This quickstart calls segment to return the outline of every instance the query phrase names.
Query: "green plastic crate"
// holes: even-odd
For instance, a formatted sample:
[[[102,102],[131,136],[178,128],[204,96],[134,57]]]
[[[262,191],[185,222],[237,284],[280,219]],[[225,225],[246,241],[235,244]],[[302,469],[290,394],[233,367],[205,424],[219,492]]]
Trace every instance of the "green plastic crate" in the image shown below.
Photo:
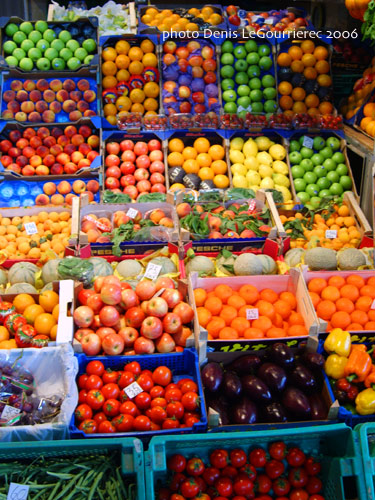
[[[78,455],[107,453],[109,455],[114,452],[121,451],[121,458],[122,474],[124,479],[133,478],[137,486],[137,493],[136,500],[145,500],[144,459],[142,442],[138,439],[126,438],[115,440],[111,439],[81,440],[67,440],[43,442],[32,442],[24,443],[20,442],[4,443],[0,443],[0,461],[15,459],[34,459],[41,455],[44,457],[74,457]]]
[[[365,499],[375,499],[375,422],[361,424],[355,427],[354,431],[358,439],[358,443],[359,451],[362,456],[363,463],[364,483],[366,491]]]
[[[146,494],[147,500],[155,500],[158,488],[167,484],[167,458],[176,453],[181,453],[188,457],[198,456],[207,463],[209,455],[214,448],[222,448],[231,449],[239,447],[247,452],[252,448],[258,446],[266,447],[270,443],[280,440],[285,441],[288,446],[299,446],[306,454],[312,454],[322,462],[322,473],[321,477],[324,485],[324,494],[325,500],[345,500],[344,492],[343,477],[355,476],[358,494],[358,500],[365,500],[370,497],[366,496],[363,488],[361,459],[356,455],[356,450],[353,431],[344,424],[334,424],[318,427],[306,427],[281,430],[281,429],[265,431],[237,432],[219,434],[197,435],[186,435],[162,437],[153,437],[145,454],[145,468]]]

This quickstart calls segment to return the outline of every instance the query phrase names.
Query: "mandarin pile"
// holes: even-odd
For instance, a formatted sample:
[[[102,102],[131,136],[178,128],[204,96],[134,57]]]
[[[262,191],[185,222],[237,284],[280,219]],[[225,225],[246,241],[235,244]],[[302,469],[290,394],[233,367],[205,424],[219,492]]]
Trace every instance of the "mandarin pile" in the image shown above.
[[[349,331],[375,330],[375,310],[371,307],[375,298],[375,277],[366,278],[355,274],[345,277],[335,274],[328,279],[320,278],[313,278],[308,283],[308,290],[315,309],[319,318],[320,318],[328,323],[327,331],[337,328]]]
[[[213,7],[209,6],[206,6],[201,9],[193,8],[189,9],[186,16],[181,16],[169,9],[159,10],[153,7],[149,7],[141,18],[141,22],[147,26],[156,27],[160,32],[167,31],[175,31],[179,32],[184,31],[198,31],[203,23],[213,26],[217,26],[223,22],[223,18],[221,14],[215,11]]]
[[[126,40],[119,40],[114,47],[108,46],[102,50],[102,80],[104,104],[103,109],[105,117],[112,125],[116,125],[116,114],[121,113],[134,112],[149,115],[156,115],[159,107],[159,85],[155,82],[159,81],[158,65],[155,44],[146,38],[141,41],[140,46],[132,45]],[[106,96],[107,90],[111,90],[111,97],[107,103]]]
[[[237,291],[225,284],[219,284],[209,293],[201,287],[194,290],[194,295],[197,308],[197,313],[200,326],[207,330],[209,340],[227,340],[273,338],[281,338],[291,336],[304,336],[308,334],[303,317],[297,310],[297,299],[293,293],[286,291],[278,294],[270,288],[266,288],[259,291],[255,286],[248,284],[241,286]],[[259,318],[252,320],[246,319],[248,309],[257,310]]]
[[[365,105],[363,109],[363,113],[364,117],[361,119],[360,124],[360,128],[372,137],[375,137],[375,104],[374,102],[370,102]]]
[[[332,80],[330,75],[329,52],[323,45],[316,45],[312,40],[305,40],[299,45],[294,44],[285,52],[280,53],[277,58],[279,86],[278,86],[280,107],[286,114],[301,113],[308,113],[312,115],[322,114],[323,115],[332,113],[334,108],[330,101],[332,101]]]

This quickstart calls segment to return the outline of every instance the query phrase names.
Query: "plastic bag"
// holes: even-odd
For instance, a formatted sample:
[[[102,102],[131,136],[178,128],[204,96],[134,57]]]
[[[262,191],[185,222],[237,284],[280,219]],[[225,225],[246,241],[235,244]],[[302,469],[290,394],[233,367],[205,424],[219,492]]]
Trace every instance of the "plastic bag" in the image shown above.
[[[58,265],[58,272],[62,280],[72,279],[73,280],[82,282],[85,287],[90,285],[94,278],[94,267],[92,263],[87,260],[80,259],[75,257],[69,257],[63,259]]]
[[[18,357],[21,357],[17,362],[25,372],[29,372],[33,376],[38,397],[43,400],[48,399],[56,400],[56,398],[65,395],[55,422],[41,424],[0,427],[0,441],[31,441],[35,440],[42,441],[56,439],[69,439],[69,425],[78,401],[78,392],[75,380],[78,372],[78,362],[70,345],[65,344],[55,347],[46,347],[42,350],[31,348],[24,350],[20,349],[4,350],[0,351],[0,367],[14,364]]]
[[[171,230],[168,228],[160,226],[156,226],[152,227],[145,227],[141,229],[134,234],[133,241],[138,242],[152,241],[167,242],[171,240]]]

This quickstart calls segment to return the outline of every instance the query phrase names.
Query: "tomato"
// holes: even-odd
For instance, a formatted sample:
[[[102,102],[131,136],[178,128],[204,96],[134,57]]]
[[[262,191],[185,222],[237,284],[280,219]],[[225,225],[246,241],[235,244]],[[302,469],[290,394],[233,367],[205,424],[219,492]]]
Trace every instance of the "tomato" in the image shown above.
[[[88,392],[87,390],[83,389],[79,391],[79,396],[78,401],[80,404],[85,403],[86,403],[86,399]]]
[[[95,375],[102,376],[104,372],[104,366],[102,362],[101,361],[93,360],[88,363],[86,367],[86,373],[89,375]]]
[[[206,467],[206,468],[203,473],[203,478],[205,481],[207,485],[213,485],[216,480],[220,477],[220,470],[214,467]]]
[[[103,412],[99,412],[98,414],[97,412],[93,418],[97,424],[98,425],[103,421],[104,421],[108,420],[106,415]]]
[[[205,482],[201,476],[195,476],[194,478],[198,484],[200,493],[205,491],[207,490],[207,486]]]
[[[250,464],[247,464],[241,468],[240,471],[242,473],[246,474],[249,478],[250,480],[254,482],[257,476],[257,472],[254,466]]]
[[[304,465],[308,475],[310,476],[314,476],[319,474],[321,470],[321,465],[318,461],[317,463],[313,457],[309,457],[306,461]]]
[[[254,466],[256,468],[260,468],[265,467],[267,460],[266,451],[261,448],[256,448],[251,451],[249,456],[249,460],[250,464]]]
[[[173,429],[181,427],[179,421],[174,418],[169,418],[165,419],[162,425],[162,429]]]
[[[309,495],[306,491],[306,490],[299,488],[300,489],[296,489],[292,490],[289,496],[290,500],[309,500]]]
[[[150,391],[150,395],[152,399],[158,398],[160,397],[164,397],[165,391],[163,387],[159,386],[154,386]]]
[[[116,431],[115,427],[113,426],[111,422],[107,420],[108,421],[104,421],[99,424],[98,431],[100,433],[115,433]]]
[[[172,378],[172,374],[171,370],[167,367],[163,366],[159,366],[161,367],[156,368],[152,374],[152,378],[155,384],[160,385],[164,387],[168,385],[171,382]]]
[[[200,422],[200,419],[196,417],[190,416],[192,417],[187,418],[185,422],[184,423],[185,426],[189,428],[194,426],[195,424]]]
[[[235,480],[233,485],[234,491],[237,495],[242,495],[247,496],[253,493],[253,489],[254,487],[253,483],[249,478],[244,475],[239,475]]]
[[[177,491],[180,489],[180,485],[187,479],[186,475],[183,474],[179,472],[178,472],[173,475],[169,485],[171,491]]]
[[[91,409],[96,410],[100,409],[103,406],[105,399],[101,391],[99,390],[90,390],[87,395],[86,400],[87,404],[89,405]]]
[[[241,495],[237,495],[233,497],[232,496],[232,500],[247,500],[246,497],[245,497]]]
[[[261,496],[257,496],[256,499],[257,500],[273,500],[273,498],[269,495],[259,495]]]
[[[84,389],[86,385],[86,382],[88,378],[88,375],[86,374],[82,374],[78,379],[78,386],[80,389]]]
[[[184,419],[183,419],[185,424],[189,419],[193,417],[194,418],[200,419],[200,415],[198,413],[194,412],[185,412],[184,415]]]
[[[270,479],[275,479],[283,474],[283,473],[285,469],[284,463],[273,459],[266,463],[265,469],[266,473]]]
[[[237,476],[238,472],[238,470],[234,467],[230,465],[227,465],[226,467],[222,469],[221,474],[222,477],[228,477],[232,479],[233,479]]]
[[[308,481],[306,487],[307,492],[311,495],[314,494],[320,493],[323,487],[322,482],[318,477],[313,476],[308,479]]]
[[[130,372],[137,376],[141,374],[141,367],[139,363],[135,361],[125,364],[124,371]]]
[[[161,407],[157,406],[154,407],[149,409],[150,412],[149,417],[154,423],[161,424],[167,417],[167,413],[165,409]]]
[[[171,495],[171,491],[167,488],[160,488],[158,492],[157,500],[170,500]],[[183,498],[182,496],[181,498]]]
[[[120,389],[122,389],[126,387],[135,381],[135,375],[131,372],[123,371],[125,372],[121,372],[120,377],[119,375],[118,385]]]
[[[306,459],[306,457],[304,453],[299,448],[295,447],[290,449],[289,450],[286,456],[286,459],[289,465],[293,467],[299,467],[303,465]]]
[[[117,416],[120,412],[120,407],[121,405],[119,401],[115,399],[109,399],[107,400],[106,400],[103,406],[103,410],[104,414],[108,416],[113,417]]]
[[[278,441],[280,442],[275,442],[270,445],[268,450],[271,457],[272,458],[276,460],[283,460],[285,457],[287,452],[287,448],[284,442]]]
[[[183,417],[184,413],[184,407],[181,402],[177,401],[176,402],[170,403],[167,405],[166,410],[168,417],[172,418],[174,417],[179,420]]]
[[[195,411],[199,406],[199,396],[195,393],[191,391],[184,394],[181,399],[181,402],[186,410],[191,411]]]
[[[116,427],[119,432],[128,432],[133,431],[134,427],[134,417],[130,415],[125,414],[121,414],[118,416],[114,418],[120,419],[118,422],[118,426]],[[112,422],[113,424],[115,419],[113,419]]]
[[[227,498],[231,496],[233,492],[233,484],[230,478],[222,477],[221,477],[217,480],[216,480],[214,485],[219,495]]]
[[[170,389],[179,389],[179,386],[175,383],[171,383],[169,384],[165,387],[165,391],[169,390]]]
[[[170,498],[170,500],[185,500],[185,499],[182,495],[178,494],[173,494]]]
[[[81,404],[76,408],[75,412],[75,416],[78,421],[83,421],[87,419],[91,419],[93,414],[90,406],[86,404]]]
[[[120,391],[119,387],[117,384],[113,383],[108,383],[103,386],[101,390],[106,400],[107,399],[116,399],[119,397]]]
[[[180,472],[180,473],[184,471],[187,463],[186,459],[183,455],[179,454],[175,454],[168,459],[167,463],[168,469],[169,469],[176,472]]]
[[[300,468],[293,468],[289,471],[288,478],[292,487],[295,488],[301,488],[305,487],[308,481],[308,476],[306,471],[304,468],[298,467]]]
[[[182,395],[182,393],[180,389],[176,388],[171,388],[173,389],[167,389],[165,392],[164,396],[168,403],[176,401],[181,401]]]
[[[101,389],[103,386],[103,382],[101,378],[99,376],[95,375],[90,375],[87,380],[85,385],[85,389],[90,390],[97,389]]]
[[[268,476],[264,474],[260,474],[257,478],[255,485],[255,490],[259,492],[260,493],[267,493],[271,490],[272,486],[272,482]]]
[[[193,458],[189,460],[188,461],[186,465],[186,473],[190,475],[191,476],[198,476],[202,475],[205,469],[205,466],[203,462],[200,458]]]
[[[151,404],[151,398],[150,394],[146,392],[143,392],[139,394],[134,398],[134,401],[139,410],[144,410],[149,408]]]
[[[83,431],[87,434],[93,434],[97,432],[97,423],[92,419],[84,419],[86,420],[82,421],[79,427],[79,429]]]
[[[192,498],[198,494],[199,492],[199,486],[195,479],[193,478],[189,478],[181,483],[180,490],[182,495],[187,498]]]
[[[144,391],[149,392],[152,388],[154,386],[154,382],[153,379],[147,374],[143,373],[138,377],[137,382],[141,387]],[[160,385],[162,384],[158,384],[156,385]]]
[[[289,481],[284,477],[280,477],[273,481],[272,488],[275,494],[278,495],[287,495],[289,492],[291,487]]]
[[[230,452],[230,461],[233,466],[237,468],[241,468],[242,467],[246,464],[247,460],[247,458],[246,454],[243,450],[239,449],[235,449]]]
[[[180,390],[181,390],[182,394],[185,394],[187,392],[198,392],[198,387],[196,383],[193,380],[187,379],[183,384],[179,386]]]
[[[211,500],[211,496],[206,493],[202,492],[200,492],[198,496],[194,497],[193,500]]]
[[[136,405],[131,401],[125,401],[127,402],[122,403],[120,407],[120,413],[123,414],[128,414],[133,416],[134,417],[138,416],[139,415],[139,411]]]
[[[120,374],[116,371],[113,371],[109,368],[107,368],[104,372],[102,376],[102,379],[104,384],[113,383],[117,383]]]
[[[308,498],[310,499],[308,500],[324,500],[326,499],[322,496],[318,494],[314,494]]]
[[[229,461],[228,453],[226,450],[220,449],[215,449],[210,455],[210,462],[212,466],[218,469],[222,469],[226,467],[228,465]]]
[[[134,421],[133,426],[134,424],[134,429],[138,431],[147,431],[151,430],[151,422],[149,418],[143,415],[142,415],[135,417]]]
[[[166,409],[167,405],[165,398],[161,397],[160,397],[153,399],[151,402],[151,408],[155,407],[156,406],[161,407],[164,409]]]

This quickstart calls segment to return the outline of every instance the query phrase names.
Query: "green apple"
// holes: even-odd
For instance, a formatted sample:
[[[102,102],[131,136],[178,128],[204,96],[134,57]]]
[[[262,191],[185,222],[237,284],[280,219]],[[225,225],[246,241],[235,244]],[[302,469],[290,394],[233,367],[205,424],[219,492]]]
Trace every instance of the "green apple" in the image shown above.
[[[264,104],[264,109],[266,113],[273,113],[277,111],[278,106],[276,101],[272,99],[270,100],[266,100]]]
[[[317,180],[317,176],[315,172],[306,172],[304,176],[305,177],[303,177],[307,184],[314,184]]]
[[[66,61],[68,61],[73,55],[72,51],[65,47],[60,51],[59,56],[60,57]]]
[[[300,150],[300,152],[303,158],[305,159],[309,159],[313,156],[314,152],[312,149],[306,147],[302,147]]]
[[[323,164],[324,159],[323,156],[318,153],[316,153],[312,155],[311,160],[315,166]]]
[[[303,205],[310,201],[310,196],[306,193],[308,192],[297,192],[297,196],[300,200]]]
[[[13,56],[19,60],[17,61],[19,61],[26,57],[26,54],[24,50],[20,48],[16,48],[13,52]]]
[[[55,31],[49,28],[43,34],[43,38],[49,42],[50,43],[52,43],[53,40],[57,38]]]
[[[346,175],[341,175],[339,183],[341,184],[345,191],[353,189],[352,188],[352,181],[350,177]]]
[[[348,169],[346,165],[343,163],[339,163],[341,164],[337,165],[336,171],[340,176],[344,176],[347,175],[348,171]]]
[[[311,171],[313,170],[315,166],[311,160],[312,159],[306,158],[305,158],[301,161],[300,166],[304,168],[305,171]]]
[[[300,164],[302,160],[302,156],[300,152],[298,151],[292,151],[289,156],[289,157],[291,164],[295,165],[296,164]]]
[[[27,39],[21,43],[21,49],[23,49],[27,54],[29,50],[35,47],[35,45],[31,40]]]
[[[240,59],[235,62],[234,67],[236,71],[243,72],[247,71],[248,65],[248,64],[244,59]]]
[[[44,53],[50,46],[49,42],[44,39],[40,39],[36,44],[37,49],[38,48]]]
[[[226,79],[227,78],[232,78],[234,75],[235,71],[233,67],[229,65],[224,65],[226,66],[222,66],[220,72],[221,76]]]
[[[237,89],[237,93],[240,97],[244,96],[248,96],[250,93],[250,89],[248,85],[239,85]]]
[[[320,150],[320,154],[326,159],[332,158],[333,154],[333,150],[328,146],[327,146]]]
[[[318,196],[312,196],[310,199],[310,203],[314,210],[315,209],[319,207],[321,202],[321,198]]]
[[[296,192],[304,191],[307,185],[305,180],[301,178],[297,178],[294,180],[294,184],[295,186]]]
[[[34,29],[32,23],[27,21],[21,23],[19,27],[20,30],[26,34],[29,35],[33,30]]]
[[[237,101],[237,105],[242,107],[246,109],[250,107],[251,101],[249,97],[247,96],[242,96],[244,97],[240,97]]]
[[[317,181],[318,188],[319,187],[322,191],[323,189],[327,189],[331,186],[331,182],[325,177],[320,177]]]
[[[83,61],[88,54],[86,50],[85,49],[81,47],[82,48],[78,48],[74,53],[74,56],[80,60],[81,61]]]
[[[57,58],[59,54],[57,50],[51,47],[45,51],[44,56],[51,61],[56,58]]]
[[[13,41],[11,40],[9,40],[5,42],[3,46],[4,53],[8,54],[12,54],[15,49],[17,48],[17,44]],[[24,43],[23,41],[22,43]]]
[[[317,196],[319,192],[319,188],[316,183],[312,183],[308,185],[307,184],[306,191],[307,193],[310,197]]]
[[[82,46],[88,53],[91,53],[95,51],[97,47],[97,45],[94,39],[90,38],[83,41]]]
[[[329,171],[326,176],[329,181],[333,183],[338,183],[340,178],[336,171]]]
[[[252,102],[251,107],[251,111],[254,113],[262,113],[264,111],[264,107],[262,102],[258,101],[260,102]]]
[[[260,77],[261,73],[259,66],[258,66],[254,64],[252,65],[250,65],[247,71],[247,73],[250,78],[255,77]]]
[[[85,65],[89,65],[91,61],[94,57],[94,55],[90,54],[91,55],[87,55],[84,60],[85,61],[83,61]]]
[[[334,137],[329,137],[326,141],[326,145],[330,147],[333,151],[336,151],[340,149],[340,140],[336,137],[332,136]]]
[[[331,158],[326,158],[328,159],[324,160],[323,165],[327,170],[328,171],[335,171],[337,167],[336,162]]]
[[[18,60],[13,56],[8,56],[5,58],[5,62],[6,62],[8,66],[18,66]]]
[[[53,59],[51,65],[53,70],[64,70],[66,65],[65,60],[57,57]]]
[[[78,69],[81,65],[81,61],[77,58],[75,57],[73,57],[67,61],[67,65],[69,69],[74,71],[74,70]],[[71,41],[73,41],[72,39]]]
[[[59,33],[58,38],[65,44],[70,40],[72,39],[71,33],[70,32],[66,30],[63,30]]]
[[[250,52],[247,56],[246,58],[246,62],[250,65],[256,65],[258,64],[260,59],[258,53],[254,52]]]
[[[326,189],[324,189],[319,192],[319,196],[321,199],[324,198],[331,196],[331,194],[328,188]]]
[[[59,39],[56,39],[52,41],[50,46],[59,52],[60,52],[65,46],[63,41]]]
[[[316,136],[313,141],[313,148],[318,151],[324,148],[325,146],[325,141],[322,137],[318,136]]]
[[[253,52],[257,52],[258,50],[258,46],[255,40],[250,40],[245,43],[245,48],[248,53]]]
[[[271,50],[269,46],[264,44],[263,44],[259,46],[258,51],[259,55],[262,56],[268,56],[270,54]]]
[[[261,89],[262,85],[262,83],[260,79],[258,78],[251,78],[249,82],[249,86],[251,89],[252,90],[256,90]]]
[[[345,157],[343,153],[337,151],[333,154],[332,159],[337,163],[335,164],[345,163]]]
[[[23,41],[26,40],[27,37],[25,33],[21,31],[17,31],[13,36],[13,40],[16,44],[20,46]]]
[[[35,30],[39,31],[39,32],[43,33],[48,29],[48,25],[46,21],[40,20],[35,23]]]
[[[277,94],[277,92],[275,88],[271,87],[268,87],[263,90],[263,93],[265,100],[273,100],[276,98]]]
[[[270,87],[275,87],[276,81],[275,83],[275,79],[272,75],[268,74],[267,74],[262,77],[262,83],[263,87],[267,88]]]
[[[235,102],[237,98],[237,95],[235,91],[233,90],[227,90],[223,92],[222,96],[225,102]]]
[[[224,110],[227,114],[228,113],[232,114],[237,112],[237,105],[233,102],[226,102],[224,106]]]
[[[232,53],[234,48],[233,45],[233,44],[230,40],[226,40],[222,45],[221,50],[222,53]]]
[[[221,64],[224,65],[233,65],[234,61],[234,57],[232,53],[223,53],[221,57]]]
[[[36,65],[39,70],[42,71],[47,71],[50,69],[51,65],[51,64],[50,60],[45,57],[43,57],[36,61]]]
[[[332,195],[340,195],[344,192],[344,188],[343,187],[340,183],[336,182],[335,182],[330,186],[329,191],[330,191]]]
[[[27,58],[26,57],[19,61],[19,66],[22,70],[26,71],[30,71],[33,69],[34,65],[33,59]]]
[[[326,169],[323,165],[317,165],[319,166],[315,166],[314,170],[312,171],[316,174],[318,178],[325,177],[327,175],[328,171]]]
[[[259,62],[259,66],[262,70],[267,71],[272,67],[272,60],[270,57],[264,56],[260,58]]]
[[[13,36],[19,29],[17,25],[13,23],[9,23],[5,28],[5,32],[8,37],[13,37]]]
[[[235,47],[233,52],[235,57],[238,59],[242,59],[246,58],[247,54],[246,50],[244,46],[245,45],[239,45]]]
[[[39,31],[35,30],[34,30],[29,33],[28,38],[35,44],[40,40],[42,39],[42,35]]]
[[[31,60],[36,61],[42,57],[42,53],[41,50],[35,47],[33,48],[31,48],[28,52],[28,56]]]
[[[290,152],[299,151],[300,151],[301,146],[299,142],[296,140],[291,140],[290,143],[289,148]]]
[[[246,84],[249,82],[249,78],[247,74],[244,72],[238,72],[235,76],[235,82],[239,85]]]
[[[258,89],[254,89],[256,90],[251,90],[250,94],[250,98],[252,102],[261,102],[263,97],[262,91]]]

